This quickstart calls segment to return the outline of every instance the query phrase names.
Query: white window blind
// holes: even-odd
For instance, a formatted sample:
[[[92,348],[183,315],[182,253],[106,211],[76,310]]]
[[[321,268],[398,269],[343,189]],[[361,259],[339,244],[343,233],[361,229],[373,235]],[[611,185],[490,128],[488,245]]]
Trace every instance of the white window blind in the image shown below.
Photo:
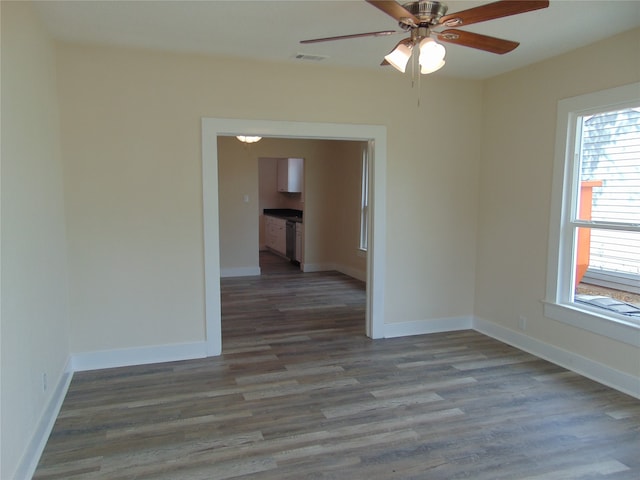
[[[591,211],[586,214],[582,210],[577,213],[578,219],[592,223],[594,227],[598,225],[616,225],[616,229],[593,228],[591,232],[591,245],[589,269],[592,273],[607,273],[620,274],[630,282],[637,283],[640,273],[640,234],[632,227],[640,225],[640,109],[634,108],[625,109],[581,117],[580,156],[580,185],[589,185],[592,189]]]

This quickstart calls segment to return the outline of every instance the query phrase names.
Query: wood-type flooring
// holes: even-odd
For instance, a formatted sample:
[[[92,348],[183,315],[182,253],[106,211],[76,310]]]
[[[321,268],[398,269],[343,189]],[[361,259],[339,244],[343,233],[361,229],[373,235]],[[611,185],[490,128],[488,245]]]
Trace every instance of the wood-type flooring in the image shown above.
[[[640,479],[640,401],[471,330],[373,341],[364,335],[365,285],[337,272],[300,273],[294,266],[274,263],[261,277],[222,279],[223,353],[222,357],[76,373],[36,472],[34,479],[146,479],[207,480],[236,478],[278,480],[317,479],[541,479]]]

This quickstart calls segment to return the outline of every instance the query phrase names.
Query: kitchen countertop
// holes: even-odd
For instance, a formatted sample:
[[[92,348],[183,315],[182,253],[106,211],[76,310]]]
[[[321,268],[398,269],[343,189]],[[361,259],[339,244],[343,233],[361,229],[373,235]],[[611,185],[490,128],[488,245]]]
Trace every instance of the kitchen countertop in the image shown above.
[[[303,222],[303,211],[294,209],[264,209],[263,214],[287,220],[296,222],[301,223]]]

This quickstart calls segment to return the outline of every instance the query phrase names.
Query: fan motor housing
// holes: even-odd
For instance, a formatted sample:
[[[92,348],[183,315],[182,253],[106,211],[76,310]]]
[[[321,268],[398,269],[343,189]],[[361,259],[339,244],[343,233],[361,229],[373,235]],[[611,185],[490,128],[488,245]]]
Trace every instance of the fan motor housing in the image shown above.
[[[436,25],[442,16],[446,14],[448,7],[442,3],[434,1],[419,1],[403,4],[403,7],[420,20],[420,25],[428,24],[429,25]],[[400,26],[405,29],[411,28],[413,26],[411,25],[400,21]]]

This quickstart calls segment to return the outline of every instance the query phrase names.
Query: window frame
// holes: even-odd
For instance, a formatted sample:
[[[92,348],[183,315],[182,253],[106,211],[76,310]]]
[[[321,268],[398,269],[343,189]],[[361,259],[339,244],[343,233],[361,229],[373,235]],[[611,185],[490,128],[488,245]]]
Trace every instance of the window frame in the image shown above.
[[[556,138],[551,205],[546,293],[544,304],[544,314],[549,318],[636,346],[640,347],[640,323],[622,315],[574,302],[571,295],[574,278],[573,256],[576,243],[574,233],[577,227],[600,228],[607,225],[598,225],[588,222],[576,220],[578,162],[576,158],[577,134],[577,120],[582,116],[631,107],[636,108],[640,106],[640,82],[632,84],[560,100],[557,110]]]

